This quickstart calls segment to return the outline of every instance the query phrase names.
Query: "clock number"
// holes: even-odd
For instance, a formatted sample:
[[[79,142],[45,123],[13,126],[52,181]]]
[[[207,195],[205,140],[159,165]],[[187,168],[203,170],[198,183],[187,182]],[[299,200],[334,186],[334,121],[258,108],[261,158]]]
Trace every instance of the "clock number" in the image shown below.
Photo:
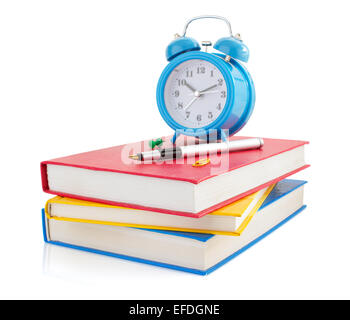
[[[182,109],[183,108],[183,104],[184,103],[180,102],[178,104],[178,109]]]
[[[184,79],[180,80],[178,80],[178,86],[185,85],[186,84],[186,80]]]
[[[179,97],[180,93],[178,90],[175,90],[174,95],[175,97]]]
[[[217,107],[218,110],[221,110],[222,107],[220,102]]]
[[[186,77],[188,78],[189,77],[193,77],[193,71],[186,71]]]
[[[197,74],[204,74],[206,69],[204,68],[206,67],[198,67],[197,70]]]
[[[221,91],[221,98],[225,98],[226,96],[226,91]]]
[[[202,116],[203,115],[199,114],[197,116],[197,121],[201,121],[202,120]]]
[[[213,113],[212,112],[208,112],[208,118],[211,119],[213,118]]]
[[[223,85],[223,79],[218,79],[218,85],[221,86]]]
[[[190,111],[186,111],[186,119],[189,119],[190,113]]]
[[[214,71],[212,69],[211,72],[210,76],[213,77],[214,75]]]

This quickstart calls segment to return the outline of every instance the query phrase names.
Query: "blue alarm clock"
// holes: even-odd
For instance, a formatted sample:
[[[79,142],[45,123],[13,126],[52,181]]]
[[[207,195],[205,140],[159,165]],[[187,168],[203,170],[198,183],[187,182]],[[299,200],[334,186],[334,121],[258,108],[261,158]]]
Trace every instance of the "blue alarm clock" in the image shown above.
[[[166,57],[169,63],[161,74],[157,87],[157,104],[161,115],[165,121],[175,132],[172,140],[174,144],[179,134],[194,136],[201,139],[226,141],[228,136],[232,135],[241,129],[247,122],[253,110],[255,101],[255,90],[251,76],[241,62],[247,62],[249,57],[249,51],[247,47],[242,41],[239,35],[233,36],[229,21],[223,17],[215,16],[201,16],[190,19],[186,24],[182,36],[176,35],[175,40],[170,43],[166,50]],[[211,45],[210,41],[201,42],[205,50],[201,52],[201,47],[195,39],[186,36],[187,27],[193,20],[212,18],[225,21],[229,29],[230,36],[221,38],[212,47],[219,52],[207,52],[207,48]]]

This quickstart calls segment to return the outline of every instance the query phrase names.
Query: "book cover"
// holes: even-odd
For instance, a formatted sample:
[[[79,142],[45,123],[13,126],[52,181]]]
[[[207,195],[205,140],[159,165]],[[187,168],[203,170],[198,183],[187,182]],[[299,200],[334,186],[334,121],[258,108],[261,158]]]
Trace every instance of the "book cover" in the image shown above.
[[[130,227],[155,229],[160,230],[167,230],[188,232],[217,234],[235,236],[239,236],[244,230],[271,192],[273,192],[275,185],[271,185],[263,192],[259,192],[249,195],[226,206],[210,213],[207,215],[222,216],[228,216],[240,218],[245,214],[244,220],[240,222],[235,231],[231,232],[218,230],[193,229],[182,227],[151,225],[147,225],[101,220],[95,220],[80,218],[76,218],[61,216],[54,216],[50,214],[49,206],[52,204],[62,204],[72,206],[78,206],[114,208],[118,208],[125,209],[125,208],[116,206],[70,198],[58,196],[48,200],[45,206],[45,210],[46,218],[55,220],[77,222],[96,224]],[[147,215],[147,212],[142,212],[140,210],[134,209],[130,210],[136,210],[141,212],[140,214]],[[287,182],[282,181],[277,184],[283,185]],[[280,189],[277,185],[276,190]]]
[[[46,243],[83,251],[92,253],[105,255],[111,257],[128,260],[134,262],[142,263],[159,267],[167,268],[179,271],[187,272],[196,274],[201,275],[207,275],[211,273],[238,256],[242,253],[247,250],[254,245],[279,228],[287,222],[293,218],[305,209],[306,204],[299,209],[285,219],[263,234],[252,241],[248,244],[221,261],[214,266],[205,270],[201,270],[190,268],[183,267],[171,264],[163,263],[159,262],[125,255],[113,253],[109,252],[86,247],[74,245],[67,243],[56,241],[52,241],[47,239],[46,232],[46,222],[45,211],[46,210],[42,209],[42,222],[44,234],[44,240]],[[199,233],[197,234],[189,234],[178,232],[175,236],[182,236],[192,238],[203,242],[208,240],[216,235],[208,235]],[[168,231],[171,232],[177,232],[175,231]]]
[[[307,207],[304,205],[264,233],[257,237],[239,250],[233,253],[215,265],[205,270],[192,269],[170,264],[153,261],[130,256],[103,251],[81,246],[74,245],[57,241],[50,241],[47,236],[46,224],[47,220],[44,209],[42,209],[42,221],[44,241],[47,243],[98,254],[106,255],[112,257],[124,259],[131,261],[138,262],[171,269],[188,272],[201,275],[206,275],[214,271],[239,255],[270,234],[294,217]],[[297,189],[306,183],[306,181],[292,180],[285,180],[280,183],[274,191],[270,193],[259,210],[261,210],[265,207],[272,204],[281,198]],[[165,234],[178,237],[182,237],[192,239],[201,242],[205,242],[216,236],[212,234],[196,233],[185,232],[165,230],[158,230],[146,229],[147,231]]]
[[[211,178],[224,174],[300,147],[308,143],[304,141],[273,139],[264,138],[264,145],[262,149],[236,152],[233,152],[228,155],[228,166],[223,168],[219,165],[215,167],[215,163],[220,162],[220,155],[210,155],[211,163],[209,166],[205,166],[198,168],[194,168],[191,162],[186,162],[182,164],[166,163],[148,164],[144,163],[128,162],[123,161],[128,157],[125,150],[129,150],[132,154],[142,146],[143,151],[149,150],[147,141],[124,145],[93,151],[78,154],[42,162],[41,167],[42,187],[45,192],[52,194],[89,201],[98,202],[114,205],[178,215],[189,216],[197,218],[214,211],[250,194],[260,190],[285,178],[301,170],[305,169],[309,165],[302,165],[302,166],[248,190],[244,190],[239,194],[211,206],[198,212],[184,211],[178,211],[174,209],[168,209],[155,206],[142,205],[129,202],[123,202],[113,201],[87,196],[83,196],[50,189],[48,180],[47,169],[48,165],[66,166],[90,170],[112,172],[130,175],[135,175],[163,179],[181,181],[196,185]],[[171,143],[166,136],[163,147],[170,147]],[[248,138],[234,136],[230,140]],[[193,162],[197,159],[193,158]]]

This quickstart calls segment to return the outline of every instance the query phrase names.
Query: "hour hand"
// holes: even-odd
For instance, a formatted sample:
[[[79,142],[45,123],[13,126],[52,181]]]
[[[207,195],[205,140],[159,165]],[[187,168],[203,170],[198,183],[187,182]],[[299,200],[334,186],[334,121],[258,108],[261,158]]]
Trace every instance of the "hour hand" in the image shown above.
[[[186,83],[188,82],[186,80],[185,85],[186,86],[193,92],[196,92],[197,90],[193,88],[190,84]]]

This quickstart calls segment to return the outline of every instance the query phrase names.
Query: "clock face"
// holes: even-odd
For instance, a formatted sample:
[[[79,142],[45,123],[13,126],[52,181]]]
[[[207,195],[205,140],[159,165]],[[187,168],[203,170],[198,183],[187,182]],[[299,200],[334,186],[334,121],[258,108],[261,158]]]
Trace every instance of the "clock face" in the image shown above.
[[[187,128],[200,128],[208,125],[215,121],[222,112],[225,106],[227,97],[227,87],[223,76],[216,66],[207,61],[199,59],[192,59],[179,64],[170,74],[167,80],[164,91],[164,99],[167,111],[173,119],[179,124]]]

